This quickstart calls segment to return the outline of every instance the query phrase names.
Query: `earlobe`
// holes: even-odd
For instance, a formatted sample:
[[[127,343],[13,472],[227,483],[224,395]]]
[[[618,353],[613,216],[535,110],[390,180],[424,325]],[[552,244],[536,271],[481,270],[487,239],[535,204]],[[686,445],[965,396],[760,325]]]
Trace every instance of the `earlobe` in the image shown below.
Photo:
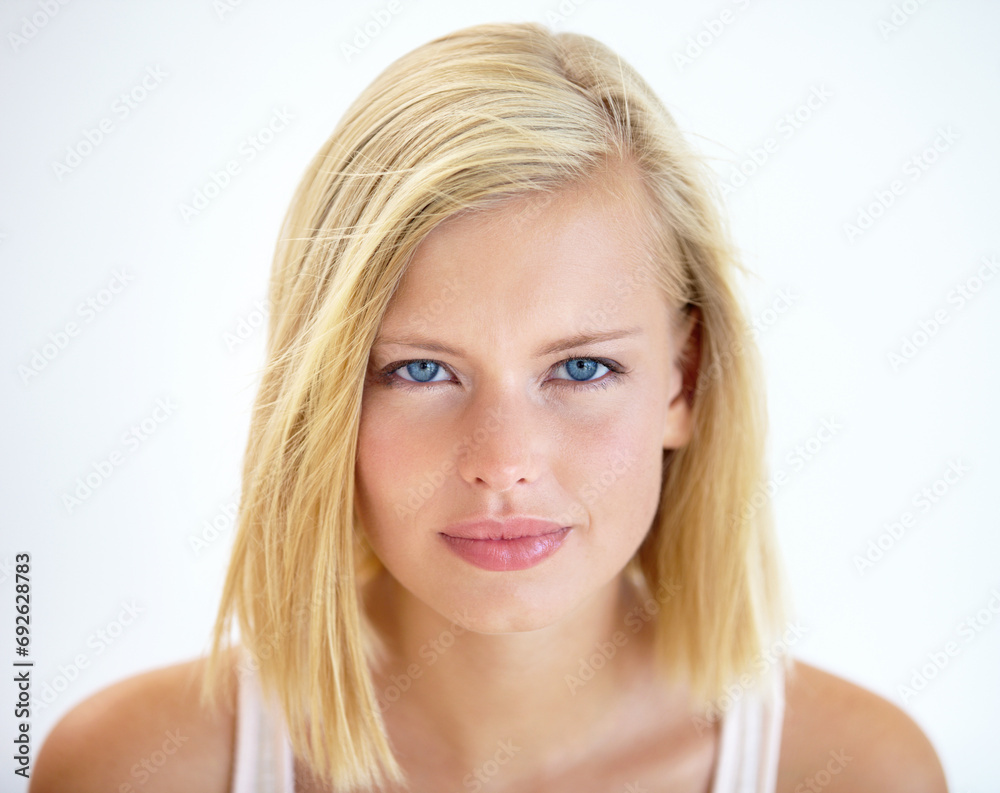
[[[674,359],[671,375],[671,399],[667,409],[663,449],[676,449],[689,443],[693,434],[693,405],[697,382],[701,343],[701,314],[697,307],[692,306],[677,335],[673,341],[673,350],[681,349]]]

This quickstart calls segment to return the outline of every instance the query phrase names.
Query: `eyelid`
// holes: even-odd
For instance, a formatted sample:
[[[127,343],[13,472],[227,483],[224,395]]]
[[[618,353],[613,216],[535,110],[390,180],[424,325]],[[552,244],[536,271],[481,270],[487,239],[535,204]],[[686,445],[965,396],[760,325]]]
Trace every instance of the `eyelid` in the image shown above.
[[[612,360],[598,356],[580,355],[574,355],[559,361],[553,365],[552,369],[556,369],[573,360],[592,360],[604,366],[610,371],[597,380],[585,381],[575,381],[571,378],[555,378],[555,379],[584,387],[591,386],[595,387],[605,385],[617,379],[629,371],[622,365]],[[397,381],[393,379],[396,371],[414,362],[432,362],[454,376],[454,373],[448,365],[434,359],[426,358],[415,358],[391,363],[379,370],[378,374],[379,378],[388,385],[399,385],[403,387],[420,387],[426,385],[439,385],[448,381],[428,381],[424,383],[417,381],[401,378]]]

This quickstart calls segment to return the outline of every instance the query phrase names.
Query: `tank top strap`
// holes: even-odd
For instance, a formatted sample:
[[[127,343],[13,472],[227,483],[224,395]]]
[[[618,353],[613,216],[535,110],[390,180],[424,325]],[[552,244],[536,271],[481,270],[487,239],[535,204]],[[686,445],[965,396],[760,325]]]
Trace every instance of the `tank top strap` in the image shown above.
[[[785,673],[781,661],[774,664],[760,686],[743,689],[722,717],[718,754],[711,793],[775,793],[785,702]],[[294,793],[294,756],[281,710],[276,701],[265,702],[255,666],[245,654],[239,669],[239,686],[233,783],[230,793]]]
[[[730,700],[732,704],[723,715],[717,761],[712,793],[775,793],[785,702],[784,682],[785,672],[782,662],[778,660],[758,686],[740,689],[741,693]]]
[[[256,667],[244,650],[240,653],[241,660],[238,670],[238,704],[236,717],[234,770],[231,793],[294,793],[294,770],[292,750],[282,713],[277,701],[265,701]]]

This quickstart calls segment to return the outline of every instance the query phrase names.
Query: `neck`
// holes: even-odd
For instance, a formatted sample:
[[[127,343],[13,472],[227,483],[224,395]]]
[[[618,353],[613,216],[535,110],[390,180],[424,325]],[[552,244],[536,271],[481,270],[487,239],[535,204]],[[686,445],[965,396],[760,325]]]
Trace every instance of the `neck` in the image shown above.
[[[639,619],[625,620],[641,601],[637,588],[619,575],[563,620],[543,629],[518,633],[484,634],[465,629],[459,620],[450,621],[414,597],[384,571],[370,584],[365,599],[372,621],[386,640],[390,658],[373,676],[388,728],[412,746],[411,739],[438,764],[444,763],[463,775],[504,758],[504,774],[555,774],[621,739],[624,710],[640,700],[648,706],[648,675],[652,627],[636,628]]]

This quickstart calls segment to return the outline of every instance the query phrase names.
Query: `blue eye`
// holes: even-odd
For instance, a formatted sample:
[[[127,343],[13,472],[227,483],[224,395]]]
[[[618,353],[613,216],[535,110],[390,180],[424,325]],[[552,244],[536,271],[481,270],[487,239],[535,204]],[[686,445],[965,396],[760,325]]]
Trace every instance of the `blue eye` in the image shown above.
[[[566,366],[571,379],[578,381],[584,381],[591,377],[598,366],[606,366],[595,359],[585,358],[574,358],[560,364],[560,366]]]
[[[576,388],[607,388],[621,379],[624,369],[610,360],[586,357],[568,358],[556,365],[556,371],[566,366],[569,378],[558,377],[553,379],[565,382]],[[380,381],[387,386],[401,388],[405,390],[422,390],[420,384],[445,383],[449,380],[434,379],[440,374],[449,372],[444,365],[430,359],[417,359],[412,361],[395,362],[384,368],[378,373]],[[609,375],[599,380],[591,380],[600,366],[608,370]],[[396,372],[405,372],[406,378]]]
[[[434,361],[426,360],[409,361],[398,368],[406,370],[407,374],[411,376],[415,382],[430,382],[439,371],[444,371],[442,366]]]

